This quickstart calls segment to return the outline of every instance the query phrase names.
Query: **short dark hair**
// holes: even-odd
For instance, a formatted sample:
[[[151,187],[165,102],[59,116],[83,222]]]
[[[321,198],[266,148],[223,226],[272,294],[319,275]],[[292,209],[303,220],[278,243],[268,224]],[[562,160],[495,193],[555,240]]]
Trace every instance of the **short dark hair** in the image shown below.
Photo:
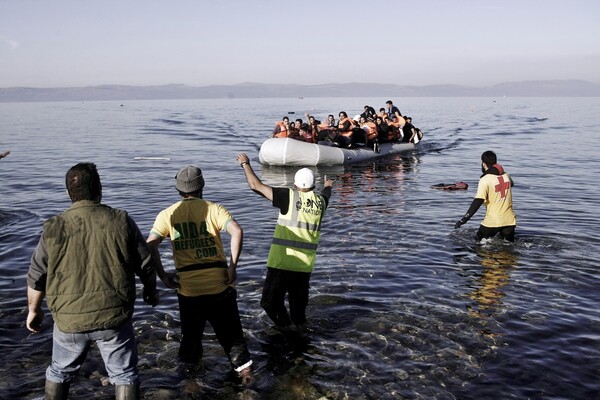
[[[492,166],[497,163],[497,158],[496,154],[492,151],[487,150],[483,153],[481,157],[482,162],[486,164],[488,168]]]
[[[86,200],[101,201],[102,189],[100,178],[95,164],[88,162],[86,163],[79,163],[70,168],[67,173],[65,178],[67,191],[72,202]]]

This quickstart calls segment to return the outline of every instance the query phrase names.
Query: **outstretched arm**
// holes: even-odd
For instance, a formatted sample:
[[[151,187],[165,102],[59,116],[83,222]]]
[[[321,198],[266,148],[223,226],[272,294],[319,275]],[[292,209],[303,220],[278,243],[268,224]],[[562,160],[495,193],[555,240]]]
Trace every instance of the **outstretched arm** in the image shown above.
[[[457,229],[462,225],[468,222],[468,221],[478,210],[483,203],[485,199],[478,198],[474,198],[470,207],[466,214],[458,221],[456,223],[454,227],[456,229]]]
[[[271,201],[273,201],[273,190],[271,186],[263,184],[261,180],[257,177],[250,164],[248,156],[244,153],[240,153],[236,159],[240,164],[244,171],[247,182],[250,189]]]

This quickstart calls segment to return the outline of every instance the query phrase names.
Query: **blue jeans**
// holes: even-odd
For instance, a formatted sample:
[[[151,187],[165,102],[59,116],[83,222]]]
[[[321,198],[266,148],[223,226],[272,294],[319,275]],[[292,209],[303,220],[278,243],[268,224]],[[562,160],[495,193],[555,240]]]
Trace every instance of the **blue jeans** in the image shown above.
[[[53,347],[52,362],[46,372],[46,380],[61,383],[71,381],[78,373],[86,357],[92,342],[96,342],[104,362],[111,383],[117,385],[138,384],[138,378],[137,361],[138,363],[137,347],[131,320],[118,327],[111,329],[93,331],[81,333],[62,333],[55,324],[53,332]]]

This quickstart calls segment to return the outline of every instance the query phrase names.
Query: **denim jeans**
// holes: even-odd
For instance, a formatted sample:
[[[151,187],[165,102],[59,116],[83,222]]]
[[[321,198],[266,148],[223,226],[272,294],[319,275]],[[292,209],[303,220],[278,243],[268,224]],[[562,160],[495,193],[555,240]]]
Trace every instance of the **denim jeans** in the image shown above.
[[[52,362],[46,372],[46,380],[61,383],[71,381],[78,373],[86,357],[92,342],[96,343],[102,357],[111,383],[117,385],[138,384],[138,374],[137,365],[138,359],[136,342],[131,320],[118,327],[111,329],[93,331],[81,333],[62,333],[55,324],[53,332],[53,347]]]

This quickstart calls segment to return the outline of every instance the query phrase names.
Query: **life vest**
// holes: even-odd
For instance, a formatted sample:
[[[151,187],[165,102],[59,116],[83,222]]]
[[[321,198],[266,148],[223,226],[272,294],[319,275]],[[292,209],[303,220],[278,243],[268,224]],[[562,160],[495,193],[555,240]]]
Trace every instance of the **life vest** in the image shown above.
[[[364,130],[368,140],[372,140],[377,137],[377,127],[375,123],[369,121],[362,124],[361,127]]]
[[[299,133],[299,137],[303,140],[309,143],[314,143],[314,136],[311,132],[307,131],[304,131],[304,133]]]
[[[275,230],[266,266],[273,268],[301,272],[312,272],[315,264],[316,252],[320,237],[321,223],[326,207],[325,199],[313,191],[305,192],[290,189],[288,213],[284,215],[280,213]]]
[[[344,136],[351,136],[353,132],[352,133],[352,129],[356,126],[354,124],[354,120],[348,117],[346,118],[340,119],[338,125],[338,129],[340,129],[340,133]],[[344,125],[346,121],[350,123],[350,128],[349,126],[348,130],[342,131],[340,127]]]
[[[494,164],[493,167],[495,167],[499,174],[499,175],[503,175],[504,174],[504,170],[502,166],[498,164]]]
[[[278,121],[276,124],[277,127],[279,127],[279,132],[274,134],[273,137],[280,138],[284,138],[288,136],[288,127],[282,122],[284,121]]]
[[[402,117],[398,117],[400,118],[391,119],[388,121],[388,125],[391,125],[396,127],[401,128],[406,124],[406,120]]]

